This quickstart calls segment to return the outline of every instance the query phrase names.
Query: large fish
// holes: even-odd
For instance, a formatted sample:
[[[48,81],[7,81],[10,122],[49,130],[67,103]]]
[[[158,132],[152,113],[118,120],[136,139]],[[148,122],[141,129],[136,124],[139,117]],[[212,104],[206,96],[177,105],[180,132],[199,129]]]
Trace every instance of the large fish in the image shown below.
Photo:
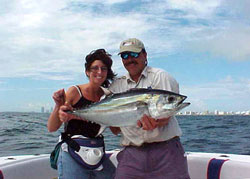
[[[145,114],[157,119],[158,118],[169,117],[174,115],[182,109],[191,104],[182,102],[188,97],[179,94],[168,91],[155,89],[135,88],[137,89],[132,89],[126,92],[113,94],[107,97],[101,101],[80,109],[74,109],[71,113],[82,118],[92,122],[98,123],[104,126],[122,127],[127,126],[136,126],[139,119]]]

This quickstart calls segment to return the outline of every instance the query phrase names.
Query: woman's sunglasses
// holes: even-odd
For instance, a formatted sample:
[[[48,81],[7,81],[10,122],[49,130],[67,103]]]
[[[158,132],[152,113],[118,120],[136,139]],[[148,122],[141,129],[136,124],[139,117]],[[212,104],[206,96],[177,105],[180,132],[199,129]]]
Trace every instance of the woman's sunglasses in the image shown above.
[[[109,69],[105,66],[100,67],[98,66],[92,66],[94,67],[90,67],[90,71],[95,72],[93,73],[97,73],[99,70],[99,69],[103,72],[107,72],[108,70]]]

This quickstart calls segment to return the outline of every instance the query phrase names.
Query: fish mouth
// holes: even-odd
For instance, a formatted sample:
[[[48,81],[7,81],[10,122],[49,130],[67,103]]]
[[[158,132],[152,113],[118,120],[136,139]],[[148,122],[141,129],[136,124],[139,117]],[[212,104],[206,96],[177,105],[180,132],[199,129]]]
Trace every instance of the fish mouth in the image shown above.
[[[182,100],[181,100],[177,103],[177,107],[179,111],[180,110],[190,105],[192,103],[188,102],[184,102],[187,97],[188,96],[183,96]]]
[[[177,107],[178,106],[182,104],[186,104],[184,103],[183,103],[187,97],[188,96],[182,96],[182,99],[177,103]],[[189,104],[190,104],[190,103],[189,102]]]
[[[180,110],[190,105],[192,103],[186,102],[184,103],[182,103],[177,105],[178,109],[179,110]]]

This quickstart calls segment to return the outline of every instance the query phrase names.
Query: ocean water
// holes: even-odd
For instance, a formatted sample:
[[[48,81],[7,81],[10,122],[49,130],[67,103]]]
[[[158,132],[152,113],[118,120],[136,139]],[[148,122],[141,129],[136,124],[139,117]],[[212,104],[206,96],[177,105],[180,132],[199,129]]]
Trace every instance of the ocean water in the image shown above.
[[[223,153],[243,154],[250,155],[250,116],[176,116],[183,131],[183,135],[181,138],[185,151],[196,152]],[[8,112],[0,113],[0,156],[8,156],[28,154],[35,154],[50,153],[58,140],[58,137],[63,130],[63,126],[56,132],[52,133],[48,133],[46,125],[49,114],[43,113],[30,113]],[[109,150],[120,148],[119,141],[120,136],[114,136],[108,129],[104,132],[106,149]]]

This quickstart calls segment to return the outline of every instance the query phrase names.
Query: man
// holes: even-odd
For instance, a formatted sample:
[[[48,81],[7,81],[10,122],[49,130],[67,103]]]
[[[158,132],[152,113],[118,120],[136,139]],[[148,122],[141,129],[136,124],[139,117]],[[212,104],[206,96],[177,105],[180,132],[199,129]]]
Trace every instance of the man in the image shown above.
[[[115,178],[118,179],[152,178],[159,179],[188,179],[190,178],[188,173],[187,162],[182,145],[181,145],[179,137],[182,133],[178,123],[175,117],[159,119],[154,119],[149,116],[144,115],[138,123],[138,127],[128,127],[114,128],[112,129],[113,133],[117,133],[121,132],[121,144],[124,148],[118,155],[118,166]],[[109,89],[114,93],[124,92],[132,88],[144,88],[161,89],[176,92],[174,93],[179,93],[179,86],[175,79],[166,72],[165,71],[147,66],[147,53],[143,43],[139,40],[135,38],[131,38],[120,43],[120,54],[124,66],[128,72],[128,74],[119,78],[112,83]]]

